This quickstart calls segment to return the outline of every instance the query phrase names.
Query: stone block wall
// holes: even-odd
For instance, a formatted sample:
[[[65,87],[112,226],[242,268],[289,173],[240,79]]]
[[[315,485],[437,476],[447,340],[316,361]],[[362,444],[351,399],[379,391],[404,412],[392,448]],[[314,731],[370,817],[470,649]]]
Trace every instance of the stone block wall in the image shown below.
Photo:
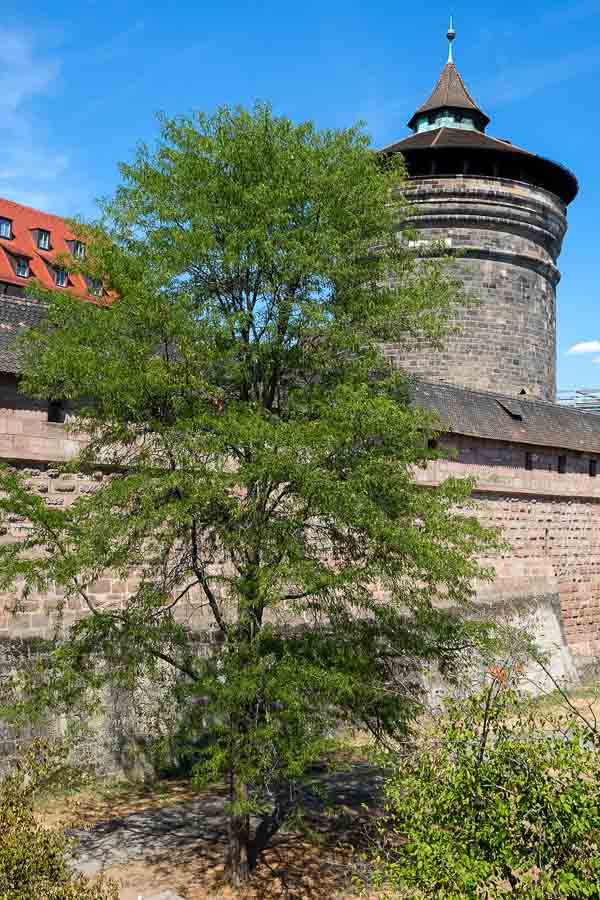
[[[510,546],[506,552],[481,561],[495,569],[494,582],[477,585],[478,599],[498,608],[505,606],[520,611],[537,606],[545,626],[554,636],[540,633],[541,642],[549,647],[555,643],[557,653],[567,650],[574,665],[581,671],[600,656],[600,477],[589,476],[589,459],[599,458],[597,454],[567,453],[567,472],[558,473],[558,449],[506,443],[460,436],[449,436],[441,442],[454,455],[432,462],[426,471],[417,471],[416,476],[423,484],[437,484],[449,477],[471,477],[476,483],[474,513],[484,525],[499,529]],[[525,469],[525,452],[531,453],[533,465],[531,472]]]
[[[20,391],[15,375],[0,373],[0,462],[7,461],[30,462],[34,464],[61,463],[71,458],[80,450],[81,444],[77,436],[66,431],[63,424],[48,421],[48,404],[41,401],[32,400]]]
[[[439,442],[444,457],[429,464],[427,470],[417,469],[414,476],[424,484],[436,484],[448,477],[472,477],[476,482],[477,515],[484,524],[499,528],[513,549],[487,561],[497,571],[494,583],[478,585],[478,592],[483,602],[502,603],[543,597],[552,598],[560,612],[560,625],[565,643],[580,663],[600,654],[600,477],[589,476],[589,461],[598,455],[568,452],[566,473],[558,473],[558,449],[451,435]],[[64,434],[64,426],[52,425],[59,432],[52,454],[53,462],[5,460],[26,474],[29,485],[53,506],[64,508],[81,495],[96,491],[108,475],[100,470],[83,476],[61,473],[58,458],[67,459],[72,439]],[[0,598],[0,641],[45,637],[52,634],[60,593],[29,596],[21,612],[13,617],[5,608],[15,597]],[[95,606],[116,609],[136,587],[135,579],[124,582],[106,574],[89,593]],[[199,594],[193,593],[177,612],[182,619],[204,632],[210,625]],[[84,601],[74,600],[63,613],[65,628],[88,613]],[[40,418],[30,417],[28,412],[23,418],[30,423],[37,421],[38,432],[31,435],[30,458],[38,451],[38,435],[50,427]],[[0,541],[12,541],[25,533],[26,523],[14,518]],[[525,470],[526,453],[530,454],[532,471]]]
[[[475,483],[473,511],[484,525],[500,529],[511,548],[482,561],[496,570],[495,582],[476,585],[479,601],[531,625],[533,619],[540,643],[552,652],[554,673],[570,675],[600,657],[600,478],[590,476],[589,460],[600,456],[569,451],[565,474],[558,473],[558,449],[451,435],[440,439],[441,458],[430,463],[426,470],[416,468],[415,477],[423,486],[438,484],[449,477],[471,477]],[[0,443],[0,459],[23,472],[32,488],[52,506],[65,508],[77,498],[99,489],[108,474],[100,470],[83,475],[63,473],[59,464],[71,456],[80,443],[61,426],[47,423],[45,411],[35,408],[0,412],[0,435],[21,440],[23,444]],[[0,597],[0,678],[20,653],[25,659],[34,638],[52,636],[61,591],[28,597],[16,617],[7,612],[15,597]],[[89,592],[95,606],[118,608],[136,587],[135,577],[123,582],[107,573]],[[197,630],[204,648],[210,643],[210,622],[199,595],[194,593],[177,611],[181,619]],[[65,628],[89,613],[83,600],[70,601],[62,616]],[[26,532],[27,523],[14,518],[0,541],[16,540]],[[0,725],[0,751],[13,752],[18,735]],[[530,454],[532,470],[525,469],[526,453]],[[121,713],[113,719],[122,723],[127,717]],[[115,727],[109,739],[118,743]]]
[[[406,190],[407,199],[415,206],[411,222],[421,233],[421,238],[430,241],[443,241],[449,252],[458,251],[461,255],[454,262],[455,275],[463,282],[467,294],[478,301],[476,306],[466,306],[457,312],[456,320],[461,332],[448,338],[443,352],[420,345],[408,352],[403,347],[388,345],[387,354],[396,364],[425,379],[514,395],[524,390],[532,397],[554,401],[556,390],[555,356],[556,346],[555,290],[560,277],[556,264],[566,229],[566,208],[559,198],[544,189],[508,179],[478,176],[448,176],[411,179]]]

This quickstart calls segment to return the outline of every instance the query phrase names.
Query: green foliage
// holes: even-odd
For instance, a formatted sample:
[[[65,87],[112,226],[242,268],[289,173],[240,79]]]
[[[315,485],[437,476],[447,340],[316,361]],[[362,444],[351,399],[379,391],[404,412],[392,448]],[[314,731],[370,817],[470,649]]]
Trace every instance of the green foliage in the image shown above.
[[[32,744],[9,775],[0,781],[0,900],[104,900],[118,900],[117,887],[103,880],[92,882],[80,874],[76,874],[67,862],[68,853],[72,848],[61,830],[46,828],[34,817],[33,797],[64,771],[61,749],[38,740]]]
[[[595,736],[576,715],[551,713],[542,718],[539,705],[524,697],[504,669],[491,669],[488,685],[480,692],[461,701],[448,701],[443,714],[416,751],[398,766],[387,786],[388,816],[382,828],[382,842],[375,861],[379,882],[393,889],[420,891],[419,896],[450,900],[514,897],[523,900],[551,900],[599,897],[600,893],[600,769]]]
[[[289,813],[290,788],[328,748],[339,721],[368,728],[380,739],[401,732],[417,706],[417,668],[434,660],[450,671],[487,632],[455,612],[469,602],[473,576],[487,577],[474,560],[492,538],[473,518],[455,511],[467,505],[471,484],[453,479],[426,491],[415,486],[414,471],[432,455],[426,444],[437,424],[430,415],[408,404],[406,381],[385,362],[381,342],[440,341],[455,309],[465,298],[436,247],[428,260],[418,260],[397,227],[409,215],[400,191],[404,168],[397,157],[385,161],[372,152],[360,128],[319,132],[309,123],[296,125],[259,105],[252,112],[222,108],[210,118],[164,120],[157,149],[141,148],[133,164],[122,166],[124,183],[104,209],[104,222],[87,228],[89,274],[101,273],[119,301],[87,305],[65,295],[48,294],[49,317],[26,341],[25,391],[40,397],[67,397],[79,410],[77,428],[89,441],[72,469],[104,466],[112,475],[99,489],[63,509],[49,509],[14,472],[3,476],[0,511],[29,519],[31,527],[20,544],[0,546],[0,588],[43,591],[56,584],[64,590],[58,626],[68,625],[68,640],[48,645],[43,663],[27,672],[22,712],[29,716],[45,707],[67,711],[83,698],[93,706],[109,684],[125,689],[158,681],[168,693],[161,710],[187,709],[185,742],[199,752],[198,778],[227,777],[235,820],[267,811],[264,837]],[[136,586],[120,608],[96,606],[91,585],[108,571]],[[215,652],[202,657],[194,633],[210,623]]]

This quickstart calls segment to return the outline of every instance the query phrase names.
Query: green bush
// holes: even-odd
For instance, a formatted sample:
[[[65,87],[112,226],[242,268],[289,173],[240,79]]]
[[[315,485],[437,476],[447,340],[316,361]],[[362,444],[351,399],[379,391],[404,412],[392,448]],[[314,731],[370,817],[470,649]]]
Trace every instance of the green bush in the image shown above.
[[[36,742],[28,750],[18,765],[0,783],[0,900],[118,900],[117,887],[101,879],[93,883],[80,874],[75,874],[67,861],[71,847],[62,830],[45,828],[35,819],[33,799],[37,791],[52,781],[58,772],[65,770],[60,761],[60,751],[43,742]]]
[[[376,882],[390,889],[393,896],[420,896],[451,900],[514,898],[533,900],[600,897],[600,770],[594,730],[572,714],[545,713],[542,722],[540,708],[522,695],[505,670],[491,669],[485,689],[464,701],[450,700],[413,753],[396,767],[387,785],[387,815],[381,828],[375,860]]]

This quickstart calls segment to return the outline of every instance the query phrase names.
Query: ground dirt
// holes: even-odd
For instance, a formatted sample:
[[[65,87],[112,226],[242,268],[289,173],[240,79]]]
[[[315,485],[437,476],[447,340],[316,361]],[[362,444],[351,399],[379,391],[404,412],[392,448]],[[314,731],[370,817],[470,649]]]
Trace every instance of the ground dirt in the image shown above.
[[[360,875],[362,850],[381,805],[382,773],[367,763],[354,761],[343,772],[318,777],[319,792],[306,792],[305,827],[280,833],[265,854],[246,892],[234,894],[223,883],[223,864],[226,834],[225,791],[218,786],[198,791],[186,780],[162,782],[146,787],[113,782],[97,784],[66,797],[46,799],[37,812],[43,824],[65,827],[78,845],[77,869],[92,877],[101,873],[118,882],[121,900],[137,900],[170,889],[187,900],[208,900],[285,898],[292,900],[332,900],[357,896],[358,890],[355,878]]]

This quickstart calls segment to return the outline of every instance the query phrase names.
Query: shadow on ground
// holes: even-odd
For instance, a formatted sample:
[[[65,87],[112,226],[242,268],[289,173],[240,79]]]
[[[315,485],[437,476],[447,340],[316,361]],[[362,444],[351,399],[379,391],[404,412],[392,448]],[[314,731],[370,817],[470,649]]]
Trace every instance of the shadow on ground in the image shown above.
[[[89,875],[104,872],[121,882],[121,900],[136,900],[139,895],[168,887],[190,900],[229,895],[222,884],[226,829],[224,790],[201,791],[192,799],[166,807],[152,807],[96,822],[88,829],[70,829],[79,846],[77,868]],[[266,853],[247,893],[248,898],[284,897],[307,900],[351,896],[353,865],[364,839],[365,828],[379,809],[383,773],[365,764],[358,764],[341,773],[318,777],[318,792],[307,792],[305,799],[306,819],[311,831],[310,838],[291,832],[280,833]]]

